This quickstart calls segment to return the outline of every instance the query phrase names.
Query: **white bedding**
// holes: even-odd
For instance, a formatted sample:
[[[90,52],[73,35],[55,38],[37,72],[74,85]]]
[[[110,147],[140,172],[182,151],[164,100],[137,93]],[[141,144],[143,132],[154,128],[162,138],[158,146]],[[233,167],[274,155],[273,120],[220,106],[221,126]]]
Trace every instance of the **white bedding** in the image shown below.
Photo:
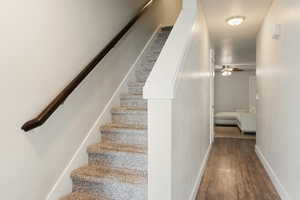
[[[220,112],[215,114],[215,124],[234,125],[238,125],[242,132],[256,132],[256,115],[255,113],[245,112]]]
[[[238,112],[220,112],[215,114],[215,119],[226,120],[236,120],[238,117]]]
[[[240,126],[239,124],[240,129],[244,132],[256,132],[256,114],[252,113],[239,113],[238,121],[240,122]]]

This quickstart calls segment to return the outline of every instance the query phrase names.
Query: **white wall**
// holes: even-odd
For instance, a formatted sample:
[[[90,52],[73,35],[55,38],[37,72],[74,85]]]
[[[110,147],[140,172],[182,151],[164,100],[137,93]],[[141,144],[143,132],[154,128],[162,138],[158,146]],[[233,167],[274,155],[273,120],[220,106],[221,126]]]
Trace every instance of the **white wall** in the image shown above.
[[[230,76],[224,77],[226,76],[222,76],[220,72],[217,72],[215,76],[215,111],[217,112],[232,111],[236,111],[236,109],[249,109],[249,80],[250,76],[255,76],[255,71],[246,71],[244,72],[235,72]]]
[[[143,18],[127,36],[102,63],[67,100],[63,106],[54,114],[44,126],[26,134],[20,129],[23,123],[35,116],[45,107],[72,78],[79,73],[82,69],[129,20],[140,6],[146,1],[129,0],[119,1],[102,0],[80,1],[60,0],[44,1],[29,0],[25,2],[14,0],[2,2],[0,9],[1,36],[0,41],[0,68],[1,110],[0,121],[2,125],[0,147],[1,164],[0,169],[0,179],[1,195],[3,199],[18,200],[22,199],[39,200],[44,199],[95,121],[157,26],[165,20],[162,6],[157,5]]]
[[[155,200],[160,199],[169,200],[194,200],[198,189],[209,149],[210,135],[210,73],[209,52],[210,44],[208,32],[201,6],[197,9],[193,1],[186,1],[175,25],[149,77],[144,88],[144,96],[148,101],[148,149],[149,153],[148,188],[148,200]]]
[[[207,27],[201,6],[199,6],[198,15],[197,19],[192,31],[192,36],[191,45],[187,52],[183,65],[183,69],[178,75],[178,83],[175,97],[172,104],[172,190],[172,200],[192,200],[191,198],[197,190],[202,166],[205,161],[205,157],[207,153],[210,141],[210,68],[209,51],[210,45],[208,31]]]
[[[269,163],[269,171],[273,170],[274,175],[273,180],[276,180],[275,176],[278,178],[275,184],[285,199],[291,199],[296,200],[300,199],[300,161],[299,157],[300,153],[299,143],[300,139],[299,128],[299,114],[300,106],[299,102],[300,96],[299,90],[300,80],[299,76],[300,72],[299,64],[300,24],[300,1],[296,0],[274,0],[273,4],[265,20],[258,37],[257,42],[257,78],[258,92],[260,98],[257,103],[257,115],[258,119],[257,126],[257,146],[267,162]],[[272,39],[272,33],[274,24],[282,24],[282,34],[279,40]]]
[[[161,6],[163,10],[163,18],[161,19],[161,23],[164,25],[168,26],[169,25],[173,25],[177,18],[182,8],[182,0],[160,0],[162,5]]]

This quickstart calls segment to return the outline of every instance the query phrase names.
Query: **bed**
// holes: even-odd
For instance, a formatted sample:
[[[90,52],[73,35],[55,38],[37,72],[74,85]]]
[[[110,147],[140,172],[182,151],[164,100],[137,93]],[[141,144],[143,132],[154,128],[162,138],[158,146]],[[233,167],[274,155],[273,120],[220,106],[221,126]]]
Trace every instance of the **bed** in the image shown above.
[[[220,112],[216,113],[214,118],[216,126],[217,125],[232,125],[237,126],[240,128],[241,132],[247,133],[250,132],[256,132],[256,113],[250,112],[236,111],[238,112]]]

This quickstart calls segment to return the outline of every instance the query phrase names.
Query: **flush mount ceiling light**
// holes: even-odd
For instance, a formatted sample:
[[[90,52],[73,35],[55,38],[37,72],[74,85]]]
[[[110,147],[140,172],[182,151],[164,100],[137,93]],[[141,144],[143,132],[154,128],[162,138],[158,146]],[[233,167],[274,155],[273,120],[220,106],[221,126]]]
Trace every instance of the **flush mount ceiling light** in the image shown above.
[[[231,26],[237,26],[243,23],[244,22],[246,18],[242,16],[233,16],[235,17],[231,17],[226,20],[227,23]]]

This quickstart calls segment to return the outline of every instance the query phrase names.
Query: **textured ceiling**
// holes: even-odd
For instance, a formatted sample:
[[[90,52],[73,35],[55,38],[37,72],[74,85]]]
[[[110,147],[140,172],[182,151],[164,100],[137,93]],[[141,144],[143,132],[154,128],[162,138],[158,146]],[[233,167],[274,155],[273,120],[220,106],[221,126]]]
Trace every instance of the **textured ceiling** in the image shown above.
[[[256,36],[260,28],[262,22],[273,0],[202,0],[204,11],[206,16],[212,43],[214,47],[216,56],[216,64],[222,65],[223,64],[255,63],[256,59]],[[246,21],[242,25],[234,27],[229,26],[225,20],[233,16],[246,16]]]

